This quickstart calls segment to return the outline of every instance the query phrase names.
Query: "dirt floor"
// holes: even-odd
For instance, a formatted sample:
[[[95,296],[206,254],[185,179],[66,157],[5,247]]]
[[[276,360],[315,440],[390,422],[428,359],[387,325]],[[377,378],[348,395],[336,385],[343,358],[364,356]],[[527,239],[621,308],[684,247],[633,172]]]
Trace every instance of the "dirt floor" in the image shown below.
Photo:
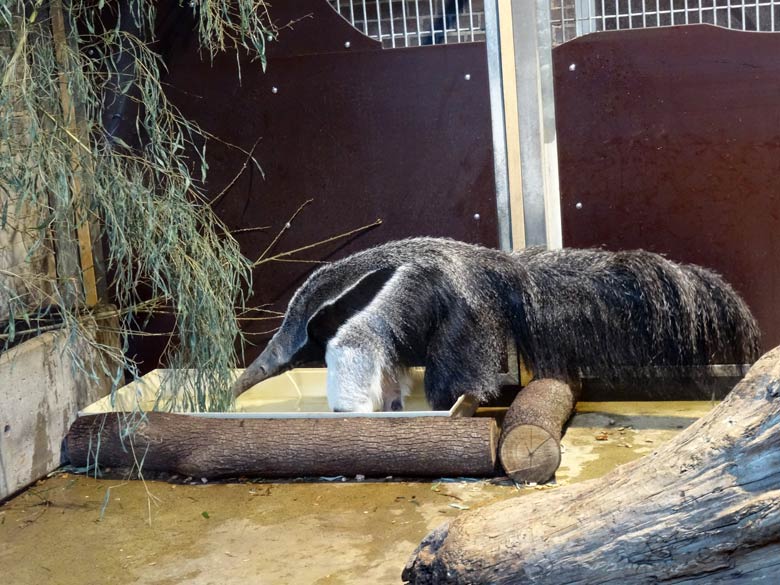
[[[94,479],[61,472],[41,482],[0,506],[0,582],[12,585],[98,585],[134,583],[154,585],[315,584],[357,583],[398,584],[404,563],[422,537],[440,523],[474,507],[539,490],[602,476],[614,467],[649,453],[712,408],[713,402],[613,403],[581,403],[563,441],[564,453],[555,484],[518,488],[505,482],[444,479],[430,482],[358,481],[352,478],[315,482],[174,485],[169,483]]]

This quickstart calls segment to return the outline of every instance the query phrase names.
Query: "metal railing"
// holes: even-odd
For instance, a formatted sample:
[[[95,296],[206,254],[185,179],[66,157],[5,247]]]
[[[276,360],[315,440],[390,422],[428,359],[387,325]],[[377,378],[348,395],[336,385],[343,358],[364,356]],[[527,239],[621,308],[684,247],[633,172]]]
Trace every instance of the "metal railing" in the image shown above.
[[[780,30],[780,0],[550,0],[551,8],[552,44],[556,45],[590,32],[672,26],[704,23],[742,31],[773,32]]]
[[[387,48],[407,47],[481,41],[485,40],[484,0],[329,0],[334,9],[357,29],[370,37],[380,41]]]

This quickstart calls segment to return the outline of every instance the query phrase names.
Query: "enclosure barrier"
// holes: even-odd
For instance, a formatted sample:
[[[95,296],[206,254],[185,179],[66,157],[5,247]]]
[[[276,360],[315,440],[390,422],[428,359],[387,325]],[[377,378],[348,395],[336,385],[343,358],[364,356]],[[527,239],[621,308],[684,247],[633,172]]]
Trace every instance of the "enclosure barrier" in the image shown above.
[[[329,0],[334,9],[356,28],[368,36],[382,42],[386,48],[406,47],[480,41],[485,41],[484,0]]]
[[[550,0],[553,44],[557,45],[591,32],[699,24],[710,24],[740,31],[776,32],[780,27],[780,0]]]
[[[553,44],[557,45],[592,32],[698,24],[710,24],[736,30],[763,32],[776,32],[780,27],[780,0],[550,0],[550,20]],[[328,0],[335,10],[365,35],[380,41],[387,48],[393,48],[481,41],[485,40],[485,13],[484,0]]]

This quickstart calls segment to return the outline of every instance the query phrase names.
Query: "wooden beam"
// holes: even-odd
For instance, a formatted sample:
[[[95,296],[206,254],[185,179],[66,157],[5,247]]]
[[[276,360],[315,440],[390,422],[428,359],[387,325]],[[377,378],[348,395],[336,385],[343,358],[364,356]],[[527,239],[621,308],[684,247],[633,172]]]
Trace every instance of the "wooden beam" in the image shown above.
[[[507,159],[507,170],[511,216],[512,237],[513,249],[523,249],[526,244],[520,149],[520,132],[519,128],[514,45],[511,0],[498,0],[498,17],[501,59],[502,81],[504,104]]]
[[[79,151],[83,149],[90,153],[87,130],[84,124],[78,123],[74,101],[69,91],[67,74],[72,65],[68,56],[68,43],[61,0],[52,0],[50,4],[50,12],[55,53],[59,68],[58,72],[60,92],[60,101],[65,129],[74,141],[74,152],[71,156],[72,184],[73,199],[78,210],[78,204],[82,197],[84,189],[82,175],[87,171],[80,162],[89,155]],[[89,219],[82,211],[78,211],[75,218],[80,260],[81,274],[86,304],[89,308],[97,305],[99,301],[91,229]]]

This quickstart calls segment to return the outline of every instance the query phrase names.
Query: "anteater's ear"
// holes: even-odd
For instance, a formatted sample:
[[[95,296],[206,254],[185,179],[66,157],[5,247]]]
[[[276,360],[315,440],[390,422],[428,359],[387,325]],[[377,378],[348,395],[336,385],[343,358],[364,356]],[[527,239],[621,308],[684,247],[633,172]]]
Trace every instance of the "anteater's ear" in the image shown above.
[[[374,298],[395,273],[395,268],[382,268],[370,272],[362,276],[359,280],[342,292],[336,297],[325,302],[309,320],[307,324],[307,333],[310,341],[315,341],[323,345],[334,336],[339,327],[350,318],[365,308]]]

